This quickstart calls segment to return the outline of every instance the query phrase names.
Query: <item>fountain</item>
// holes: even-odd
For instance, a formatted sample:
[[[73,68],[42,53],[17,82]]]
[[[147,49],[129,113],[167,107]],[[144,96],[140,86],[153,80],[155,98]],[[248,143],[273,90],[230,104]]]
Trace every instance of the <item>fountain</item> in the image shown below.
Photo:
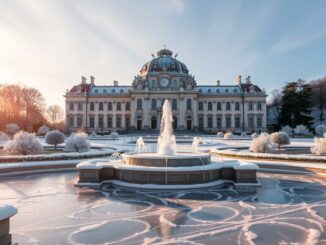
[[[143,138],[139,137],[136,142],[135,152],[122,154],[122,161],[114,160],[107,161],[107,159],[99,160],[91,160],[83,162],[77,165],[79,172],[79,180],[76,186],[89,186],[94,187],[94,183],[98,183],[99,186],[104,183],[112,183],[116,185],[141,188],[161,188],[165,189],[186,188],[197,188],[211,186],[222,185],[225,181],[234,183],[238,185],[244,184],[245,186],[252,185],[257,185],[256,175],[257,165],[248,163],[244,164],[234,160],[219,162],[212,162],[210,153],[200,153],[199,148],[200,138],[194,137],[191,148],[191,152],[176,152],[176,138],[173,134],[173,120],[172,113],[169,101],[165,100],[162,114],[160,135],[157,141],[157,152],[146,152],[146,147]]]

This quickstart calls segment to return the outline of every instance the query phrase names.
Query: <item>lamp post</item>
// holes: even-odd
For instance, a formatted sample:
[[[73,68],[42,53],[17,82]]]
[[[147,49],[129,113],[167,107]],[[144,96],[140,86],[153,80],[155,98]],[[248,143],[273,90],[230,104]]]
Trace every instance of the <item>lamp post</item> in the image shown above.
[[[291,116],[292,124],[292,128],[294,128],[294,113],[292,113]]]

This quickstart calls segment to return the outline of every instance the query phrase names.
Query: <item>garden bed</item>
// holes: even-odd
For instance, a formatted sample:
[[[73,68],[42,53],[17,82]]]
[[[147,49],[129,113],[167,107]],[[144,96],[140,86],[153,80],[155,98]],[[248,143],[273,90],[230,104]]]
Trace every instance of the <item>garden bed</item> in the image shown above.
[[[275,160],[296,161],[313,162],[326,163],[326,156],[324,155],[320,156],[307,154],[284,154],[277,152],[279,153],[257,153],[246,151],[242,151],[249,149],[246,147],[225,147],[223,148],[222,148],[211,150],[211,154],[219,155],[225,157],[234,157],[246,159],[252,159]],[[294,151],[297,149],[294,147],[288,147],[290,148],[285,148],[285,151],[289,152],[290,151]],[[302,151],[303,147],[297,147],[298,151]]]

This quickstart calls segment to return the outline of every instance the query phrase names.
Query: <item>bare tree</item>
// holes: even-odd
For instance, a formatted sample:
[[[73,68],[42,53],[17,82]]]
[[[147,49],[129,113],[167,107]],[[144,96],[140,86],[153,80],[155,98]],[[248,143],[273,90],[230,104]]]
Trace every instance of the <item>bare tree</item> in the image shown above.
[[[49,120],[52,124],[53,128],[55,124],[58,123],[63,120],[63,111],[61,107],[57,105],[52,105],[48,107],[47,111],[47,115],[49,119]]]

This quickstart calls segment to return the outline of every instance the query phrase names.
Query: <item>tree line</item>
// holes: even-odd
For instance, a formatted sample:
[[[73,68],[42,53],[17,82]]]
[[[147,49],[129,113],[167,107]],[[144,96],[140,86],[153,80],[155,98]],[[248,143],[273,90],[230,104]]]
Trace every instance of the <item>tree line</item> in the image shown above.
[[[325,77],[307,82],[302,79],[298,79],[297,81],[289,82],[283,87],[281,91],[277,89],[272,91],[270,100],[268,104],[269,109],[275,114],[276,120],[273,126],[273,130],[279,130],[283,126],[288,125],[293,128],[297,125],[304,125],[310,129],[312,129],[320,124],[325,124],[326,120],[325,112],[326,100],[326,75]]]
[[[52,105],[47,108],[44,97],[41,92],[34,88],[21,85],[14,85],[0,84],[0,130],[3,130],[5,126],[10,123],[16,123],[20,128],[30,132],[37,132],[38,128],[43,125],[48,125],[53,128],[63,129],[63,111],[61,107],[57,105]]]

